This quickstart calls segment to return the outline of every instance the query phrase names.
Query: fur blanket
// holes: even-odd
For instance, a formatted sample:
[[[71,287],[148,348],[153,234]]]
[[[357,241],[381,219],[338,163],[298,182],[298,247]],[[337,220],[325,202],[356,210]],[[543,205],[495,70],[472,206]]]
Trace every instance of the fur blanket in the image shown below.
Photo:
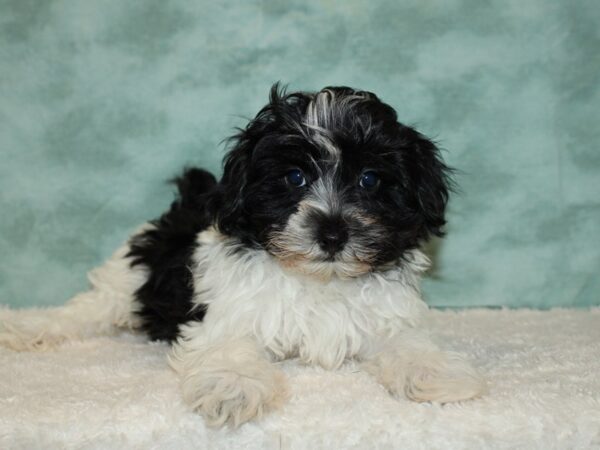
[[[489,392],[482,398],[460,404],[419,404],[393,398],[371,378],[349,363],[336,373],[302,366],[292,360],[282,365],[290,380],[291,398],[281,411],[271,414],[260,422],[247,424],[236,430],[205,428],[201,417],[189,411],[180,399],[177,379],[165,362],[166,344],[147,343],[142,337],[129,334],[68,344],[47,353],[16,353],[0,347],[0,449],[82,448],[87,449],[121,448],[168,449],[208,448],[213,449],[332,449],[345,448],[360,449],[513,448],[568,449],[600,448],[600,307],[589,310],[498,310],[432,311],[430,319],[433,334],[444,347],[468,354],[489,380]]]

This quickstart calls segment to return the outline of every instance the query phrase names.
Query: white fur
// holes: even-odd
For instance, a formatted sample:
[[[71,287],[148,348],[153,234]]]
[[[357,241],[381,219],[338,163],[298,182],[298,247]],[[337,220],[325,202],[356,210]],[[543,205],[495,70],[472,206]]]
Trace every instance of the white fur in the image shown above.
[[[335,123],[335,117],[333,116],[334,94],[329,90],[325,90],[315,95],[307,107],[306,116],[304,125],[311,131],[307,136],[303,128],[301,129],[306,138],[315,143],[320,148],[325,149],[328,154],[329,158],[337,163],[342,153],[335,143],[331,135],[330,129]]]
[[[66,340],[75,340],[93,336],[111,334],[122,328],[134,329],[140,323],[135,313],[138,309],[133,294],[146,281],[147,271],[142,266],[130,267],[131,260],[126,256],[130,247],[124,244],[101,266],[89,272],[88,277],[91,286],[90,290],[76,295],[62,307],[21,310],[0,309],[0,345],[19,351],[36,350],[46,350]]]
[[[435,401],[443,403],[457,401],[478,396],[485,390],[486,386],[480,375],[457,353],[440,351],[431,341],[423,330],[414,329],[404,331],[390,339],[379,343],[381,348],[366,359],[361,365],[364,370],[371,374],[394,395],[421,402],[430,401]]]
[[[183,395],[188,404],[202,413],[210,424],[221,425],[226,422],[234,426],[257,417],[280,406],[287,392],[285,378],[272,362],[293,358],[329,369],[339,368],[346,359],[356,359],[370,373],[395,395],[404,395],[418,401],[454,401],[473,397],[483,392],[484,384],[479,376],[461,357],[440,352],[417,327],[426,307],[419,294],[419,277],[429,264],[426,257],[417,249],[408,253],[402,263],[386,271],[343,279],[335,276],[326,281],[289,271],[267,252],[245,248],[211,228],[197,235],[198,247],[193,257],[194,303],[209,305],[203,322],[193,322],[181,327],[181,336],[173,347],[170,359],[171,366],[181,375]],[[76,296],[62,308],[22,311],[0,310],[0,345],[17,350],[44,350],[62,341],[115,332],[119,327],[134,328],[139,325],[135,312],[139,309],[133,295],[147,277],[146,270],[137,266],[131,269],[127,246],[123,246],[104,265],[90,273],[91,290]]]
[[[356,104],[367,99],[370,95],[365,92],[358,92],[353,95],[346,95],[337,99],[334,91],[329,89],[324,89],[313,96],[307,108],[304,125],[311,131],[307,136],[303,129],[299,130],[310,141],[314,142],[318,147],[326,150],[330,159],[337,163],[339,162],[341,155],[341,151],[335,143],[331,131],[340,125],[340,120],[352,113]],[[369,130],[363,130],[367,135]]]
[[[181,340],[174,348],[169,358],[170,365],[181,375],[184,400],[194,409],[201,412],[210,426],[220,426],[227,422],[235,427],[254,418],[260,418],[264,412],[279,408],[287,396],[287,390],[284,373],[270,363],[263,349],[259,347],[254,339],[250,338],[229,339],[209,346],[205,345],[197,339],[201,334],[202,323],[195,322],[184,327],[184,335],[189,337]]]
[[[194,255],[195,265],[195,304],[209,304],[203,327],[197,329],[206,340],[207,344],[225,339],[234,339],[251,335],[277,359],[299,356],[306,363],[318,364],[326,368],[336,368],[347,358],[364,355],[382,338],[396,335],[403,330],[416,326],[426,307],[418,292],[418,276],[427,266],[427,260],[420,251],[412,251],[410,262],[383,273],[371,273],[358,278],[344,279],[335,278],[324,282],[286,270],[268,252],[245,249],[212,229],[199,234],[198,241],[199,245]]]
[[[199,235],[194,268],[195,303],[209,305],[203,323],[181,327],[181,337],[173,349],[172,364],[186,380],[186,394],[190,402],[218,425],[227,420],[235,424],[263,412],[255,403],[262,400],[266,409],[272,409],[283,388],[273,368],[264,362],[294,358],[329,369],[336,369],[348,358],[364,361],[364,367],[392,392],[419,401],[439,400],[448,401],[470,398],[480,394],[484,388],[484,382],[467,363],[457,356],[442,353],[416,327],[426,307],[418,292],[418,277],[427,266],[426,257],[419,251],[410,252],[404,264],[382,273],[374,273],[351,279],[334,279],[324,282],[287,271],[269,253],[244,248],[214,230],[207,230]],[[219,392],[226,392],[219,408],[215,404]],[[242,341],[242,350],[236,350]]]

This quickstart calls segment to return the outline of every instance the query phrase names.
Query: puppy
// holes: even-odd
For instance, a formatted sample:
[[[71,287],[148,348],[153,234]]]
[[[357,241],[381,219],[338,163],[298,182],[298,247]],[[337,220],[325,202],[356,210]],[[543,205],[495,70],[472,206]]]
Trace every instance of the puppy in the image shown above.
[[[292,358],[329,369],[338,368],[345,360],[354,359],[393,395],[417,401],[452,402],[481,395],[486,385],[478,373],[459,355],[438,350],[418,324],[427,308],[419,293],[419,280],[429,263],[418,247],[433,235],[441,235],[449,189],[448,171],[433,143],[413,129],[398,122],[395,111],[374,94],[345,87],[329,87],[315,93],[287,93],[276,85],[271,90],[269,102],[232,140],[233,144],[224,161],[224,175],[219,182],[203,169],[187,169],[177,181],[179,196],[163,216],[141,227],[105,264],[89,273],[91,289],[74,297],[63,307],[39,310],[0,310],[0,344],[15,350],[45,350],[63,341],[112,333],[121,328],[140,329],[152,339],[172,342],[169,363],[180,375],[184,399],[213,426],[239,425],[278,407],[286,397],[286,378],[274,362]]]

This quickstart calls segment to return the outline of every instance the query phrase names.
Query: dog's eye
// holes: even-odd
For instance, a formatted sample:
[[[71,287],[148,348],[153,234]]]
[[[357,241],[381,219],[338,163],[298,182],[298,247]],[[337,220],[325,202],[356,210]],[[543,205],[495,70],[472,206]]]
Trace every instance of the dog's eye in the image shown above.
[[[370,190],[375,189],[379,185],[380,179],[377,173],[373,171],[366,171],[360,176],[359,184],[361,188]]]
[[[285,177],[287,182],[292,186],[297,187],[301,187],[306,185],[306,179],[302,171],[298,169],[293,169],[288,172]]]

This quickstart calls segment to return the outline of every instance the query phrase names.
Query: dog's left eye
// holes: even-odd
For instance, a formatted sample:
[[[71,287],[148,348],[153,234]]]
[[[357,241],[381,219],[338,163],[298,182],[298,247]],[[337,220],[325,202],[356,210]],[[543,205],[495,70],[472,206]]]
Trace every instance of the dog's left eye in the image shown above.
[[[298,169],[293,169],[288,172],[285,177],[287,182],[292,186],[297,187],[301,187],[306,185],[306,179],[302,171]]]
[[[376,172],[372,171],[366,171],[360,176],[359,184],[361,188],[371,190],[376,188],[379,184],[380,180],[379,176]]]

